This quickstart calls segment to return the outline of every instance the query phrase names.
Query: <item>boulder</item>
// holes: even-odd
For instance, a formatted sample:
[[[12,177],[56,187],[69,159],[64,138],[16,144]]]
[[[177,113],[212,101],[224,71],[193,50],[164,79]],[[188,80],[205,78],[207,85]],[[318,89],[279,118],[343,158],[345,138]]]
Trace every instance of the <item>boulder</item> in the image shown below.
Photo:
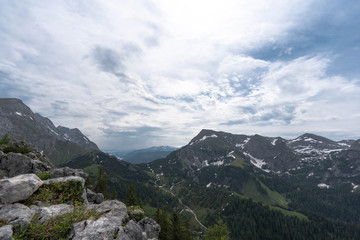
[[[76,240],[82,240],[86,239],[86,240],[109,239],[115,239],[120,235],[124,235],[124,231],[122,226],[123,220],[121,217],[117,217],[113,216],[111,217],[107,217],[103,216],[95,220],[94,219],[86,220],[76,223],[72,224],[72,229],[69,234],[67,239]],[[127,238],[122,238],[125,239]]]
[[[35,214],[39,215],[38,216],[38,219],[37,219],[39,223],[43,223],[48,221],[52,218],[63,214],[73,212],[74,208],[73,205],[61,204],[57,204],[59,205],[52,205],[48,207],[38,207],[34,206]]]
[[[145,232],[144,235],[141,227],[132,220],[130,220],[126,225],[124,229],[125,230],[125,234],[132,240],[147,240]]]
[[[89,204],[86,208],[88,209],[86,210],[94,209],[97,213],[104,214],[105,214],[106,217],[109,217],[114,216],[122,218],[125,222],[128,218],[127,209],[125,204],[120,201],[116,200],[107,200],[109,201],[105,201],[100,204]]]
[[[68,176],[66,177],[53,178],[45,180],[44,179],[44,184],[49,184],[65,182],[72,181],[80,181],[84,187],[85,181],[85,179],[81,177],[75,176]]]
[[[11,236],[13,235],[12,226],[10,225],[7,225],[0,227],[0,239],[3,240],[13,240],[15,239]]]
[[[24,200],[33,194],[43,183],[35,174],[25,174],[23,175],[19,175],[15,177],[0,180],[0,204],[5,204],[12,203]]]
[[[104,200],[104,195],[101,193],[96,193],[90,190],[91,189],[86,189],[88,202],[98,204],[102,203]]]
[[[136,209],[132,211],[129,214],[130,218],[138,222],[140,220],[145,216],[145,214],[142,210],[138,209]]]
[[[160,225],[154,220],[150,218],[145,218],[141,220],[138,223],[142,229],[142,231],[146,233],[147,239],[158,239],[161,229]]]
[[[19,153],[8,153],[8,154],[1,157],[0,158],[0,177],[6,176],[7,177],[13,177],[22,174],[35,173],[35,174],[46,171],[50,170],[52,168],[50,164],[39,160],[32,159],[26,156]]]
[[[15,232],[19,232],[21,228],[26,229],[29,224],[31,221],[35,213],[35,211],[24,205],[23,204],[15,203],[16,204],[12,204],[0,205],[0,219],[6,219],[8,222],[8,224],[13,226]]]
[[[59,168],[55,169],[50,172],[50,178],[56,178],[72,176],[83,177],[81,178],[86,179],[88,176],[88,174],[87,174],[80,169],[72,169],[68,167],[63,167],[65,168]]]

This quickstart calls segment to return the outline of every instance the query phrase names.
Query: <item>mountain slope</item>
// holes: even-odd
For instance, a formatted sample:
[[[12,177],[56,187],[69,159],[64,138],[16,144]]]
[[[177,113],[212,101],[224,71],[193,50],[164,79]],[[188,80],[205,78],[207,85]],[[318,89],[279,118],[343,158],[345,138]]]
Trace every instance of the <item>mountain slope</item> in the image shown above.
[[[69,129],[61,126],[57,127],[47,118],[43,117],[39,114],[35,113],[19,99],[0,98],[0,137],[7,133],[11,139],[23,140],[32,144],[38,149],[44,152],[51,162],[56,165],[63,163],[91,149],[98,149],[98,147],[81,133],[78,129]]]

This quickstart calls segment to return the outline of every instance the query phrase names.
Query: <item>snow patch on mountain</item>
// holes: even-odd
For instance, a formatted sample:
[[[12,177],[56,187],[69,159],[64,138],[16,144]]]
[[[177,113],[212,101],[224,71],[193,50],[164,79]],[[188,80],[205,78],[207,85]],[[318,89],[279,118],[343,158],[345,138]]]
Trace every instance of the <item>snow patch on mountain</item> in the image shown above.
[[[262,166],[266,165],[266,162],[264,160],[253,157],[251,154],[244,152],[244,155],[249,157],[250,158],[250,162],[256,167],[266,172],[270,172],[270,170],[266,169],[262,169]]]
[[[238,143],[234,146],[239,147],[243,149],[244,149],[245,145],[249,142],[250,138],[245,139],[242,143]]]
[[[220,161],[212,162],[211,165],[218,166],[224,165],[224,160],[218,160]]]
[[[324,183],[319,183],[317,186],[320,188],[325,189],[329,189],[330,187],[330,186]]]
[[[227,156],[228,157],[230,157],[234,159],[237,158],[233,155],[234,153],[234,151],[232,151],[228,153]]]
[[[203,136],[198,142],[204,141],[205,139],[210,138],[215,138],[219,137],[215,134],[210,135],[212,136]]]

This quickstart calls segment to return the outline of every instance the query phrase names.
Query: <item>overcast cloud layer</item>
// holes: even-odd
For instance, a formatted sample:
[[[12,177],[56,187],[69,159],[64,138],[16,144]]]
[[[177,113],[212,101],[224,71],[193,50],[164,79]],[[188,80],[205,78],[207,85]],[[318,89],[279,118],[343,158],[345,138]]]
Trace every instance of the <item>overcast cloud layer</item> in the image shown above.
[[[312,132],[336,140],[360,137],[360,10],[360,1],[321,0],[293,1],[282,0],[224,1],[199,0],[195,1],[141,0],[106,1],[94,0],[45,1],[35,0],[1,0],[0,8],[0,97],[19,97],[35,111],[51,119],[55,124],[80,129],[103,149],[133,149],[158,145],[183,146],[203,128],[246,134],[258,134],[291,138],[306,132]]]

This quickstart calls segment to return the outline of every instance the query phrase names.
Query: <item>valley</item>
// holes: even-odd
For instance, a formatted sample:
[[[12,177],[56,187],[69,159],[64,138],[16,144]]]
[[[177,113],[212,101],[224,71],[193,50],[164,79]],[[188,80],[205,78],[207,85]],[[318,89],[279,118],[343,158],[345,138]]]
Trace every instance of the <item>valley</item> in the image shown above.
[[[0,104],[1,110],[0,121],[6,123],[0,129],[2,134],[8,134],[10,138],[29,141],[34,146],[45,152],[50,162],[56,166],[82,169],[89,174],[89,181],[96,182],[99,168],[103,169],[108,187],[108,198],[112,192],[117,199],[126,199],[126,190],[133,183],[138,197],[141,201],[146,214],[153,217],[158,208],[178,213],[183,222],[189,221],[194,237],[202,238],[206,229],[214,225],[220,218],[228,226],[232,239],[266,239],[270,234],[275,239],[357,239],[360,235],[360,207],[358,203],[360,196],[359,188],[360,182],[360,140],[333,141],[317,135],[307,133],[290,140],[279,137],[266,137],[258,135],[241,135],[211,130],[202,130],[182,148],[172,151],[162,158],[153,161],[137,164],[132,164],[102,151],[78,130],[73,130],[63,127],[54,127],[50,120],[44,121],[42,117],[35,114],[18,101],[2,100]],[[54,143],[51,148],[43,144],[44,139],[39,136],[47,137],[50,143]],[[21,126],[25,123],[32,127],[24,131]]]

